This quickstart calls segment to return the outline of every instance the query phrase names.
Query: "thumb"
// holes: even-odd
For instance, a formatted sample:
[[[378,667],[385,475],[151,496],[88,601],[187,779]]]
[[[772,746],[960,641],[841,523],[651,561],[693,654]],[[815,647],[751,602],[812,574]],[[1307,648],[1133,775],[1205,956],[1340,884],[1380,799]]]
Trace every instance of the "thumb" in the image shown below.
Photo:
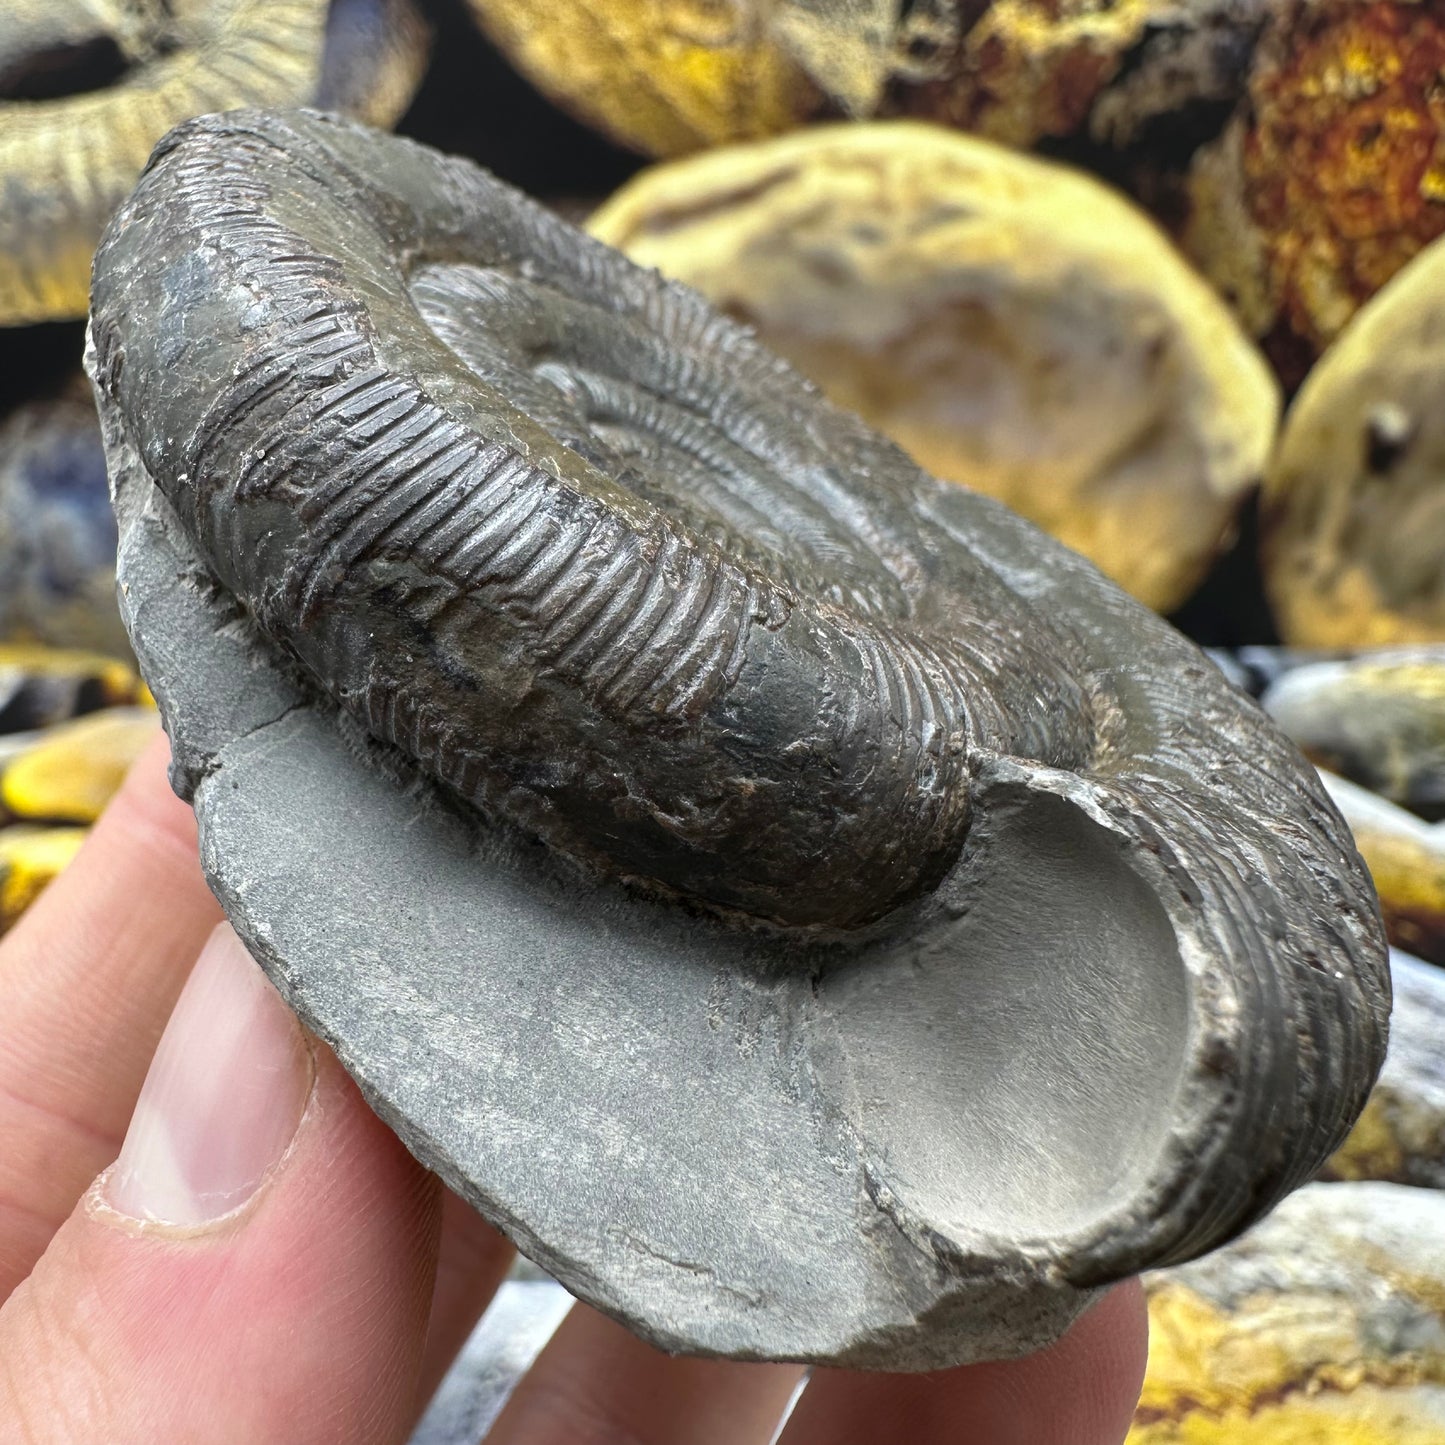
[[[116,1445],[176,1439],[220,1445],[376,1445],[405,1439],[412,1418],[436,1254],[439,1202],[436,1185],[375,1117],[330,1054],[308,1038],[227,925],[220,926],[205,946],[157,1050],[118,1162],[97,1180],[26,1280],[0,1310],[0,1445],[103,1440]]]

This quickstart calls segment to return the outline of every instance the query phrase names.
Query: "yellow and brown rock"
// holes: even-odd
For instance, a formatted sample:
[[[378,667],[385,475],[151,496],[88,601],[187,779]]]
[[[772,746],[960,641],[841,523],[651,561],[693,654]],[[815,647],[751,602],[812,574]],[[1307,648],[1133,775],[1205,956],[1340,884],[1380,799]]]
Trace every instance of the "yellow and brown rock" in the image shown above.
[[[745,320],[838,402],[862,414],[935,473],[997,497],[1079,550],[1141,599],[1163,610],[1181,603],[1205,572],[1264,465],[1277,421],[1277,390],[1265,364],[1222,305],[1145,216],[1121,196],[1081,173],[933,126],[902,121],[828,127],[654,167],[623,188],[590,221],[592,232],[638,261],[695,286],[724,310]]]
[[[1346,1141],[1329,1162],[1322,1177],[1337,1180],[1383,1180],[1445,1190],[1445,971],[1395,950],[1390,957],[1394,998],[1387,1059],[1363,1112]]]
[[[1371,872],[1390,941],[1397,947],[1445,967],[1445,823],[1428,824],[1383,798],[1328,772],[1320,773],[1327,791],[1350,827],[1357,848]]]
[[[0,934],[5,933],[55,876],[71,861],[86,836],[86,829],[78,827],[45,827],[17,824],[0,827]]]
[[[1287,0],[1271,10],[1249,68],[1247,99],[1221,139],[1197,155],[1189,183],[1192,215],[1184,231],[1185,244],[1209,277],[1239,298],[1242,314],[1255,334],[1265,336],[1287,373],[1320,352],[1363,304],[1445,229],[1445,5],[1435,0]]]
[[[137,707],[106,709],[47,730],[33,745],[10,760],[0,771],[0,809],[17,819],[61,823],[87,824],[94,821],[119,787],[129,769],[160,728],[159,719],[154,709]]]
[[[1300,647],[1354,648],[1445,640],[1445,322],[1445,240],[1423,252],[1359,313],[1310,374],[1290,409],[1266,481],[1262,504],[1262,558],[1271,606],[1285,641]]]
[[[369,119],[394,119],[421,71],[401,26],[376,28],[376,39],[353,48],[351,65],[324,67],[330,5],[319,0],[9,0],[0,38],[0,326],[85,315],[91,256],[106,220],[133,185],[154,144],[175,124],[197,114],[240,106],[286,106],[318,101],[355,105]],[[329,37],[335,45],[366,23],[375,3],[338,0],[352,16]]]
[[[1328,1183],[1300,1189],[1246,1236],[1207,1258],[1147,1277],[1151,1332],[1148,1372],[1128,1445],[1445,1445],[1445,1193],[1386,1183]]]
[[[76,651],[54,650],[39,646],[0,644],[0,736],[41,729],[102,708],[149,704],[149,694],[133,666],[112,656]]]
[[[1344,659],[1310,663],[1285,671],[1264,690],[1260,703],[1316,764],[1351,780],[1430,820],[1445,817],[1445,646],[1374,650]]]
[[[725,142],[774,134],[801,124],[819,111],[824,98],[781,42],[772,22],[777,6],[770,0],[586,0],[468,0],[483,28],[524,74],[560,104],[623,143],[653,155],[674,155]]]
[[[623,0],[600,6],[577,0],[542,7],[523,0],[471,0],[472,8],[497,43],[540,88],[613,136],[651,155],[668,156],[782,132],[826,115],[866,118],[900,114],[934,120],[1024,148],[1055,139],[1084,137],[1106,151],[1128,148],[1157,130],[1173,137],[1213,110],[1215,133],[1244,90],[1250,52],[1267,6],[1264,0],[1198,0],[1186,8],[1173,0],[1008,0]]]
[[[822,118],[906,116],[935,121],[1024,149],[1059,149],[1131,189],[1181,238],[1186,250],[1267,347],[1291,387],[1357,309],[1445,227],[1445,107],[1438,78],[1445,66],[1445,0],[1023,0],[617,0],[605,6],[582,1],[470,0],[500,48],[546,93],[611,135],[654,157],[776,134]]]

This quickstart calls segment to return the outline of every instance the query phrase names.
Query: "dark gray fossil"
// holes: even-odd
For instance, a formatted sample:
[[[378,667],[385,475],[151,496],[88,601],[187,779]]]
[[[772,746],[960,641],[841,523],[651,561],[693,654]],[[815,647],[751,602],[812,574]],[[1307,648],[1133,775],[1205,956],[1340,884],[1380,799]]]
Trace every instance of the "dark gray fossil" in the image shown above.
[[[187,123],[163,142],[96,259],[90,354],[120,519],[122,608],[176,747],[175,783],[197,806],[205,867],[228,914],[282,989],[411,1147],[573,1290],[668,1348],[915,1369],[1035,1347],[1058,1334],[1104,1283],[1217,1245],[1318,1170],[1360,1109],[1384,1050],[1390,985],[1375,901],[1345,828],[1296,750],[1189,644],[1077,558],[996,504],[929,477],[687,290],[636,268],[469,165],[317,114],[239,113]]]

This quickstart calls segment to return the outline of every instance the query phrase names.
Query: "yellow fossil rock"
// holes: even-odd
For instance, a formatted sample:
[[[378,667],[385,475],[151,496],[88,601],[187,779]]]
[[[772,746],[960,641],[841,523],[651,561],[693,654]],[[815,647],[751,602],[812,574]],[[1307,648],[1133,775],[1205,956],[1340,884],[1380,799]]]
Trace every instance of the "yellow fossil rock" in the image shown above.
[[[394,119],[420,74],[419,21],[406,21],[392,0],[371,43],[355,43],[355,31],[370,23],[349,0],[291,0],[90,0],[10,0],[0,36],[0,183],[6,199],[0,209],[0,326],[85,315],[91,257],[105,222],[136,180],[154,144],[175,124],[201,113],[244,106],[288,106],[318,101],[355,107],[369,120]],[[47,63],[56,53],[87,56],[98,46],[109,46],[113,62],[103,84],[81,73],[68,88],[46,80]],[[322,73],[327,40],[352,43],[353,56]],[[327,36],[329,15],[338,24]]]
[[[0,736],[37,729],[101,708],[151,703],[150,695],[132,665],[111,656],[24,644],[0,644]]]
[[[468,0],[481,25],[523,73],[558,102],[627,145],[655,155],[672,155],[731,140],[753,138],[789,129],[815,114],[823,99],[769,24],[777,9],[771,0],[595,0]]]
[[[1445,1445],[1445,1193],[1386,1183],[1330,1183],[1307,1186],[1238,1242],[1202,1260],[1148,1277],[1151,1343],[1147,1376],[1128,1445]]]
[[[77,827],[43,827],[19,824],[0,828],[0,934],[6,932],[46,886],[71,860],[86,837],[86,829]]]
[[[1385,1180],[1445,1190],[1445,1054],[1440,1046],[1445,1036],[1445,970],[1422,962],[1396,950],[1390,955],[1394,997],[1387,1060],[1364,1110],[1349,1136],[1330,1160],[1322,1177],[1340,1180]]]
[[[1311,371],[1289,411],[1265,484],[1262,507],[1262,557],[1270,602],[1283,637],[1296,646],[1349,648],[1445,640],[1445,407],[1441,403],[1445,358],[1445,246],[1445,239],[1429,246],[1365,306]]]
[[[0,805],[17,818],[52,822],[85,823],[93,822],[119,787],[127,771],[159,729],[157,713],[147,708],[111,708],[59,725],[42,734],[34,746],[14,757],[0,773]]]
[[[1381,797],[1327,772],[1320,773],[1329,795],[1349,825],[1357,848],[1368,866],[1378,894],[1391,943],[1434,963],[1445,965],[1445,823],[1428,824]]]
[[[1265,464],[1278,416],[1278,393],[1266,366],[1223,305],[1136,207],[1086,175],[934,126],[903,121],[827,127],[653,167],[623,188],[589,222],[594,234],[645,264],[698,288],[723,309],[745,320],[838,402],[862,414],[934,473],[994,495],[1082,552],[1137,596],[1164,611],[1184,600],[1208,567]]]
[[[1322,350],[1361,306],[1445,228],[1445,116],[1439,78],[1445,65],[1445,7],[1409,0],[1286,0],[1266,10],[1260,40],[1247,69],[1247,99],[1220,140],[1197,155],[1189,182],[1193,212],[1184,233],[1185,244],[1209,277],[1238,295],[1256,334],[1273,333],[1271,349],[1288,369],[1292,353],[1307,357]]]

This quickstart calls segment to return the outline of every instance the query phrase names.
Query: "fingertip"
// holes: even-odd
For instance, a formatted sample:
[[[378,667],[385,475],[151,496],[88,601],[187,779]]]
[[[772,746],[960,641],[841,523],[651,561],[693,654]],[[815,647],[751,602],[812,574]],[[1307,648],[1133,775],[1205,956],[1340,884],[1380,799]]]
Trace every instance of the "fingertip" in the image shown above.
[[[1147,1359],[1147,1309],[1137,1280],[1110,1289],[1052,1346],[1025,1357],[914,1375],[891,1375],[846,1371],[816,1371],[782,1437],[782,1445],[863,1445],[881,1439],[985,1442],[989,1445],[1121,1445],[1129,1430]]]
[[[324,1045],[312,1045],[316,1078],[292,1146],[243,1205],[214,1219],[173,1226],[136,1218],[155,1211],[118,1210],[103,1175],[61,1230],[32,1274],[0,1311],[0,1381],[0,1419],[31,1419],[36,1442],[76,1438],[245,1440],[248,1445],[346,1445],[358,1439],[402,1439],[413,1420],[437,1249],[439,1188],[374,1114]],[[95,1413],[72,1419],[76,1406]]]
[[[190,852],[194,852],[196,836],[195,817],[190,806],[176,795],[170,783],[171,748],[168,737],[158,723],[155,736],[147,745],[131,768],[121,786],[97,825],[97,831],[108,830],[116,825],[113,815],[124,815],[123,821],[129,828],[139,821],[175,838]]]

